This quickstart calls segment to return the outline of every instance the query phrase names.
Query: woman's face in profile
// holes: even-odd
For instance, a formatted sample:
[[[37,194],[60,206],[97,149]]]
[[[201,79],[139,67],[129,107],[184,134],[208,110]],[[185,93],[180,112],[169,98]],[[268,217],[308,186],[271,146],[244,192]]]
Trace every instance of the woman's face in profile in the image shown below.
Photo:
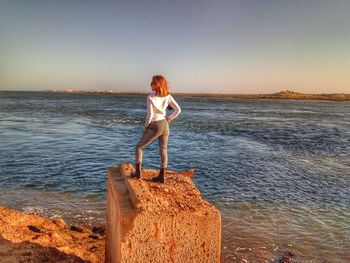
[[[152,80],[151,84],[150,85],[152,89],[152,91],[155,91],[156,89],[156,85],[154,81]]]

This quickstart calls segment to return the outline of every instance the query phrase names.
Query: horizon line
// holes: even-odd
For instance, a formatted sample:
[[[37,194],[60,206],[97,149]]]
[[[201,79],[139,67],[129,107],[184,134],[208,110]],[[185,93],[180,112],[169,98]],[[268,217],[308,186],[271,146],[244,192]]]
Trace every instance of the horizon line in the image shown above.
[[[46,92],[69,93],[97,93],[120,94],[141,95],[145,95],[151,92],[139,91],[128,91],[108,89],[92,89],[88,90],[78,89],[66,89],[62,90],[56,89],[45,89],[43,90],[0,90],[0,92]],[[262,95],[346,95],[350,95],[350,93],[307,93],[297,92],[289,90],[280,90],[282,91],[271,93],[222,93],[200,92],[171,92],[168,94],[185,95],[216,95],[229,96],[231,95],[236,96],[253,95],[257,96]]]

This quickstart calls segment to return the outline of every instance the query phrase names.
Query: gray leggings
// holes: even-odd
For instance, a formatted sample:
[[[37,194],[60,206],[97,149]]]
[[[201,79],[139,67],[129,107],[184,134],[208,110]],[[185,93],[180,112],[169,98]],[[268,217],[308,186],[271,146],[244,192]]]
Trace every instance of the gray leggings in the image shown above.
[[[168,120],[165,119],[161,120],[152,122],[145,132],[143,134],[137,146],[136,151],[136,163],[142,163],[143,151],[143,149],[147,146],[153,141],[158,138],[159,150],[160,155],[161,159],[161,164],[160,168],[167,168],[168,161],[167,150],[168,139],[170,132]]]

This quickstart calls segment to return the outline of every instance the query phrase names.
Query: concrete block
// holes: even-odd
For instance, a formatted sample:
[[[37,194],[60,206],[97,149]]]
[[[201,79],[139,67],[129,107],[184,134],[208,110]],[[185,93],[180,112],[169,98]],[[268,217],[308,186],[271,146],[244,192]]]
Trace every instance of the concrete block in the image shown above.
[[[199,191],[193,183],[188,171],[182,172],[168,172],[165,184],[150,182],[150,178],[157,175],[157,170],[142,170],[143,180],[131,178],[130,176],[134,169],[132,165],[124,163],[108,169],[107,210],[106,251],[106,262],[111,263],[158,263],[189,263],[216,263],[220,262],[221,244],[221,217],[219,211],[212,205],[201,198]]]

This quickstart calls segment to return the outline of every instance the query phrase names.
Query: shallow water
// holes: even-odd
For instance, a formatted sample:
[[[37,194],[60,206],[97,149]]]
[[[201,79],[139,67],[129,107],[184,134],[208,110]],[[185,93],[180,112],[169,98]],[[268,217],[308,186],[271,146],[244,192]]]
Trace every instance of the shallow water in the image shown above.
[[[172,123],[169,144],[169,169],[177,170],[197,168],[195,182],[206,199],[213,203],[220,209],[223,219],[223,257],[225,262],[264,262],[276,257],[284,251],[291,251],[300,262],[350,262],[350,102],[259,100],[248,100],[201,98],[176,98],[184,112]],[[0,92],[0,203],[20,210],[37,212],[51,217],[62,216],[70,221],[88,224],[105,221],[106,168],[123,162],[131,162],[134,158],[134,149],[142,133],[145,114],[145,96],[95,94],[72,94],[37,92]],[[159,165],[157,144],[152,144],[144,153],[144,167],[155,168]]]

